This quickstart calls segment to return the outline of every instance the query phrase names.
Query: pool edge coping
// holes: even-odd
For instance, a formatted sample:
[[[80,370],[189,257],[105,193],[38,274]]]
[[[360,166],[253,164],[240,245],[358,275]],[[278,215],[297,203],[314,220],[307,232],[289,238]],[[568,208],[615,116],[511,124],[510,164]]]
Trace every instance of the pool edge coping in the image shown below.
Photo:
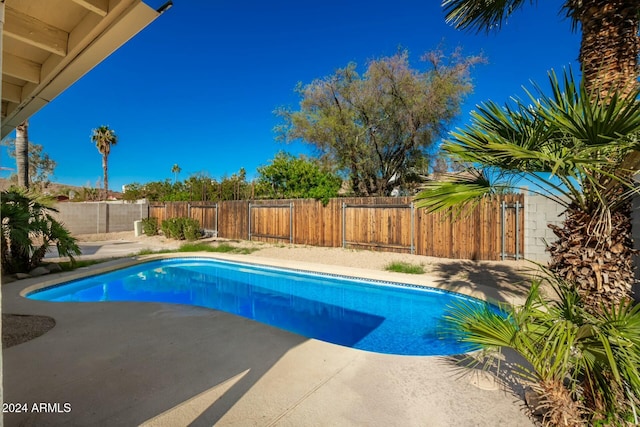
[[[509,304],[517,304],[517,301],[498,300],[487,296],[481,289],[487,286],[477,284],[451,289],[441,283],[436,282],[435,278],[427,274],[417,275],[354,267],[339,266],[290,260],[284,260],[255,256],[205,252],[192,252],[188,253],[171,253],[153,254],[121,258],[63,273],[56,273],[54,278],[46,275],[47,279],[42,281],[43,276],[24,280],[41,279],[36,283],[28,283],[18,292],[21,297],[28,299],[27,295],[43,289],[93,276],[110,272],[157,260],[180,258],[200,258],[236,262],[252,265],[269,267],[304,273],[308,273],[359,280],[369,280],[376,284],[397,286],[411,288],[433,289],[477,299],[496,305]]]

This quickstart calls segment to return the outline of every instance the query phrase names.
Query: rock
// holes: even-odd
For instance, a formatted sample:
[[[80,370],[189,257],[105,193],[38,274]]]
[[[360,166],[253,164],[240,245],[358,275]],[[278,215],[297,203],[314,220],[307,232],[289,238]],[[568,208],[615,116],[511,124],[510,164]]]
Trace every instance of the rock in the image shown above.
[[[533,413],[535,415],[540,416],[544,414],[544,410],[540,404],[540,397],[538,393],[534,389],[527,385],[524,392],[525,396],[525,401]]]
[[[20,280],[29,278],[33,277],[29,274],[25,273],[16,273],[15,276],[16,279]]]
[[[49,274],[49,270],[45,267],[39,266],[41,267],[37,267],[32,270],[31,270],[29,274],[33,277],[36,277],[44,275]]]
[[[59,264],[55,263],[50,263],[52,264],[48,264],[46,267],[50,273],[61,272],[62,270],[62,269]]]

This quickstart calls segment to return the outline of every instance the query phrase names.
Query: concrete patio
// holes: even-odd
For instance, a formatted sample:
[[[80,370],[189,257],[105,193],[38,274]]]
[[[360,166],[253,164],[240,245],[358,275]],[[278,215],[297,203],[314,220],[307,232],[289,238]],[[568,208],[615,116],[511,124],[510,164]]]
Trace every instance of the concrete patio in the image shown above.
[[[43,336],[4,351],[4,400],[15,403],[60,403],[61,413],[41,413],[5,414],[5,426],[134,425],[161,426],[327,426],[532,426],[520,397],[507,390],[495,389],[495,384],[475,374],[463,376],[447,358],[384,355],[347,348],[307,338],[226,313],[197,307],[151,303],[54,303],[29,300],[19,295],[22,290],[46,279],[33,278],[3,285],[3,313],[36,314],[53,317],[58,324]],[[46,280],[64,281],[79,272],[48,275]],[[131,261],[126,259],[108,262],[108,269]],[[244,261],[265,262],[250,256],[237,256]],[[65,413],[63,403],[69,403],[70,411]],[[86,269],[84,274],[88,274],[101,266]]]

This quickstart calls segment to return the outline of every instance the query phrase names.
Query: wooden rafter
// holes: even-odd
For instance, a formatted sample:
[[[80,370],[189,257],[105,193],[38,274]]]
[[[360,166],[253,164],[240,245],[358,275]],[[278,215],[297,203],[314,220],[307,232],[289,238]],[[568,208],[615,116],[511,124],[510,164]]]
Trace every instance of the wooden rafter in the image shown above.
[[[62,30],[37,19],[31,16],[24,14],[6,6],[5,9],[5,16],[4,35],[60,56],[65,56],[67,52],[68,33]]]
[[[20,103],[22,100],[22,88],[17,85],[2,81],[2,98],[7,101],[15,103]]]
[[[106,16],[108,12],[108,0],[71,0],[75,3],[96,14],[102,17]]]
[[[2,73],[28,82],[36,83],[40,83],[40,77],[41,67],[38,63],[4,52],[2,58],[3,66]]]

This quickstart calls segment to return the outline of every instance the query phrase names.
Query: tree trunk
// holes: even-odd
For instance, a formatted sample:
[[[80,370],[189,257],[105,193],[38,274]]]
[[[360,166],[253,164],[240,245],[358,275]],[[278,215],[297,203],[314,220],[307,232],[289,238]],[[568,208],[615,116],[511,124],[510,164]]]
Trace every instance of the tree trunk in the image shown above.
[[[103,171],[104,181],[104,200],[106,201],[108,198],[108,157],[107,155],[103,155],[102,160]]]
[[[640,39],[638,35],[639,14],[637,0],[585,0],[577,7],[578,17],[582,27],[582,36],[579,57],[585,82],[586,88],[602,95],[613,89],[621,89],[627,93],[636,87],[638,74],[638,56],[640,52]]]
[[[591,217],[587,212],[571,207],[566,211],[566,218],[562,226],[548,225],[560,239],[548,246],[551,256],[550,269],[565,279],[574,283],[586,306],[590,312],[600,312],[602,303],[606,306],[618,306],[620,302],[627,298],[632,298],[632,285],[635,281],[633,256],[638,252],[633,249],[631,229],[631,208],[630,204],[612,213],[610,233],[598,238],[593,231]]]
[[[17,175],[18,179],[18,186],[25,189],[29,189],[29,170],[28,147],[28,121],[26,120],[16,127],[16,138],[15,142]]]

